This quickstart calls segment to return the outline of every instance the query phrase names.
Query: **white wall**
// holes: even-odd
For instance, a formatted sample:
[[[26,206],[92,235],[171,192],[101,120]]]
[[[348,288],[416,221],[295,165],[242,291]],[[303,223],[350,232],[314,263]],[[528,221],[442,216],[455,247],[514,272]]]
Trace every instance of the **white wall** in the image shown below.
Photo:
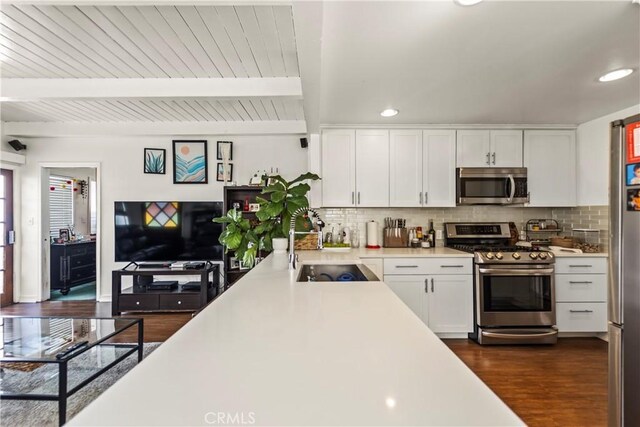
[[[578,171],[577,182],[577,206],[608,205],[609,161],[610,123],[615,120],[622,119],[640,113],[640,104],[581,124],[577,127],[577,167]]]
[[[217,139],[233,141],[233,178],[240,184],[247,184],[252,174],[259,169],[279,168],[280,173],[289,179],[307,171],[307,151],[301,148],[298,136],[250,136],[224,137],[207,136],[189,139],[208,139],[209,184],[197,185],[175,185],[172,178],[173,168],[171,153],[172,149],[171,138],[153,137],[91,138],[21,138],[22,142],[28,145],[26,152],[26,163],[22,168],[21,175],[22,211],[20,227],[22,238],[21,252],[23,257],[20,276],[21,290],[20,302],[36,302],[40,293],[41,281],[38,271],[36,254],[40,253],[40,239],[39,232],[40,216],[39,209],[40,187],[38,179],[39,164],[43,162],[100,162],[101,168],[100,185],[101,199],[99,241],[101,248],[101,274],[102,287],[98,300],[109,300],[111,293],[111,270],[123,266],[114,262],[114,244],[113,209],[115,200],[222,200],[222,182],[216,182],[216,143]],[[167,149],[166,175],[143,174],[143,153],[145,147]]]

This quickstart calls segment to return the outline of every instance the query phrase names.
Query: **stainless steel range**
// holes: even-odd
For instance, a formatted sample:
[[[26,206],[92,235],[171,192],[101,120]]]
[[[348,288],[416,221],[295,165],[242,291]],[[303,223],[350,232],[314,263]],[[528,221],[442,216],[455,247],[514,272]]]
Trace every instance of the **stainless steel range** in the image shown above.
[[[553,344],[557,342],[556,315],[555,306],[554,257],[551,252],[541,251],[530,248],[510,245],[511,233],[508,223],[445,223],[445,246],[474,254],[474,332],[468,336],[481,344]]]

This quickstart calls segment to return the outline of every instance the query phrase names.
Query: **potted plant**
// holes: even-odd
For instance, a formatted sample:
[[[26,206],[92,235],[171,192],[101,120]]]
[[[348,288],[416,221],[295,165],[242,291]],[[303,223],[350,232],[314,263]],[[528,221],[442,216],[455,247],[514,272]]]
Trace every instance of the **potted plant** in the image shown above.
[[[309,206],[307,195],[310,189],[310,185],[303,181],[321,179],[317,174],[305,173],[291,181],[287,181],[279,175],[268,176],[268,184],[261,193],[268,197],[257,197],[256,201],[260,204],[260,210],[255,214],[259,222],[254,225],[247,219],[242,217],[242,213],[231,208],[225,217],[214,218],[213,222],[227,224],[219,239],[220,243],[226,246],[226,250],[235,251],[237,257],[245,265],[253,267],[257,253],[262,250],[269,251],[274,250],[274,239],[284,239],[284,247],[286,251],[286,245],[292,214],[299,208]],[[308,218],[300,217],[296,221],[296,231],[308,231],[312,225]]]

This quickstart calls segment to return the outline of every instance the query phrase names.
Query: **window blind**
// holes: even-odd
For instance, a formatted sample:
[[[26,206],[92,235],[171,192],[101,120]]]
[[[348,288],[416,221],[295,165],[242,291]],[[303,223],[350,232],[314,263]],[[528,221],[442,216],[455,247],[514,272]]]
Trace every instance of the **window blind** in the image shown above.
[[[55,189],[49,192],[50,230],[50,234],[52,238],[58,238],[60,228],[68,228],[73,225],[73,184],[68,184],[72,179],[68,177],[54,176],[50,176],[49,181],[50,187]]]

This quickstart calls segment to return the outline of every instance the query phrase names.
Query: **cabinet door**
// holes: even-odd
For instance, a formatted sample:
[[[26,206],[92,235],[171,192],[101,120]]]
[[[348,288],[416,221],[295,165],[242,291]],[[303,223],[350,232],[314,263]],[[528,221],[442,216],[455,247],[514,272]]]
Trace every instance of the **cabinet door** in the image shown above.
[[[322,205],[325,207],[348,207],[355,206],[355,130],[325,130],[322,134],[322,145],[321,149],[322,153]]]
[[[524,132],[524,166],[528,168],[528,190],[530,194],[530,201],[529,206],[543,207],[576,206],[576,140],[574,131],[542,130],[532,130]]]
[[[428,324],[428,318],[426,296],[427,276],[419,275],[398,276],[396,275],[384,275],[384,281],[390,288],[425,324]]]
[[[356,205],[359,207],[389,207],[389,130],[368,130],[356,130]]]
[[[423,157],[422,161],[423,167],[423,205],[426,207],[446,207],[455,206],[456,188],[456,177],[455,173],[456,161],[456,134],[455,130],[425,130],[422,137],[423,141]]]
[[[457,133],[457,154],[456,167],[490,167],[490,131],[486,130],[459,130]]]
[[[523,167],[523,132],[520,130],[496,130],[490,132],[491,142],[491,167]]]
[[[384,271],[383,262],[382,258],[362,258],[363,265],[370,269],[376,276],[381,282],[384,276],[383,271]]]
[[[471,332],[473,328],[473,284],[472,275],[437,275],[429,277],[428,310],[428,324],[430,329],[436,333],[450,333]]]
[[[423,200],[423,184],[422,180],[423,170],[423,157],[422,132],[419,130],[392,130],[390,133],[390,206],[395,207],[418,207],[422,206]]]

